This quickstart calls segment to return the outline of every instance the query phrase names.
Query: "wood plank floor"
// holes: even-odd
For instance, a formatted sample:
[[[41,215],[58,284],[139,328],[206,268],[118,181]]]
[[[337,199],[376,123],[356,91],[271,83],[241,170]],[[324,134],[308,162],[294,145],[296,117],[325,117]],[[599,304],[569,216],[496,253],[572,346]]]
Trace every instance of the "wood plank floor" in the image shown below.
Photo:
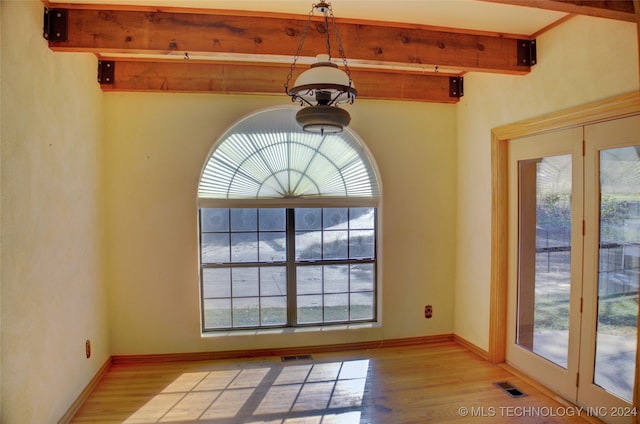
[[[138,364],[114,364],[109,370],[74,418],[72,423],[148,423],[165,422],[198,424],[255,423],[371,423],[482,422],[493,423],[587,423],[586,418],[566,415],[579,415],[576,410],[546,395],[501,367],[489,363],[455,342],[434,344],[314,354],[311,359],[284,361],[277,357],[225,360],[190,361]],[[513,399],[493,384],[507,380],[528,396]]]

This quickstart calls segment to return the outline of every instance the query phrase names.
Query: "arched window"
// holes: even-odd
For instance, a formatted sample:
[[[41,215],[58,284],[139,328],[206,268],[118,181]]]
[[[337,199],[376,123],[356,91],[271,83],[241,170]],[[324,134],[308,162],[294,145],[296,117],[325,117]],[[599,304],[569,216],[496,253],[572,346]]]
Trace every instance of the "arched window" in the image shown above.
[[[230,128],[213,147],[202,173],[198,190],[200,242],[201,302],[203,331],[255,328],[290,327],[376,321],[377,210],[379,198],[379,185],[374,165],[360,140],[348,129],[341,133],[321,135],[303,132],[295,121],[295,108],[279,108],[253,113]]]

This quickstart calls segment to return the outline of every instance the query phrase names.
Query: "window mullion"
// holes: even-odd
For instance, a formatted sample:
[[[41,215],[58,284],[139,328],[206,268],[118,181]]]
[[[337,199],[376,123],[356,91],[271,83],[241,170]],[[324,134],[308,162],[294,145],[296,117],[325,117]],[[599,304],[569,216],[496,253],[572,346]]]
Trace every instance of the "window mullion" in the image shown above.
[[[286,209],[286,250],[287,296],[287,314],[288,326],[293,326],[297,325],[297,282],[295,254],[295,210],[290,208]]]
[[[229,301],[230,311],[230,318],[231,328],[235,328],[235,322],[234,305],[235,301],[234,296],[234,283],[233,285],[234,277],[234,268],[232,265],[229,270],[230,297]],[[230,264],[233,263],[233,256],[232,252],[233,248],[232,243],[232,232],[231,223],[232,211],[230,207],[227,212],[228,212],[228,221],[229,225],[228,230],[228,235],[229,255],[228,259]]]

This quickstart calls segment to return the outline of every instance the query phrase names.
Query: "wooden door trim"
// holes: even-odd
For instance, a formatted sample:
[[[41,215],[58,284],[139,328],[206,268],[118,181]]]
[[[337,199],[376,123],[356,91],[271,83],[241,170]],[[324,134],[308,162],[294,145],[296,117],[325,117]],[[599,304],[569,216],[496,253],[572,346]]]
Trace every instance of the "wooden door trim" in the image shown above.
[[[491,161],[492,177],[491,200],[492,207],[491,218],[491,271],[490,294],[489,340],[488,358],[493,363],[501,363],[505,361],[508,282],[508,145],[509,139],[579,126],[640,114],[640,90],[598,101],[492,129],[491,134]]]

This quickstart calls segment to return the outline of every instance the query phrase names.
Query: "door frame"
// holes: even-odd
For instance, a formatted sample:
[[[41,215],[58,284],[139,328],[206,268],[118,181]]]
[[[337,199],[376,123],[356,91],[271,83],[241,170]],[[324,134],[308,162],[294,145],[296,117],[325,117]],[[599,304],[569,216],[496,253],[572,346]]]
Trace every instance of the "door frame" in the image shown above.
[[[511,139],[557,130],[596,123],[640,114],[640,91],[633,92],[594,102],[492,129],[491,134],[491,176],[492,180],[491,197],[491,272],[490,295],[489,338],[488,360],[493,363],[505,363],[507,336],[508,260],[508,144]],[[636,355],[634,406],[638,404],[638,389],[640,377],[640,355]]]

